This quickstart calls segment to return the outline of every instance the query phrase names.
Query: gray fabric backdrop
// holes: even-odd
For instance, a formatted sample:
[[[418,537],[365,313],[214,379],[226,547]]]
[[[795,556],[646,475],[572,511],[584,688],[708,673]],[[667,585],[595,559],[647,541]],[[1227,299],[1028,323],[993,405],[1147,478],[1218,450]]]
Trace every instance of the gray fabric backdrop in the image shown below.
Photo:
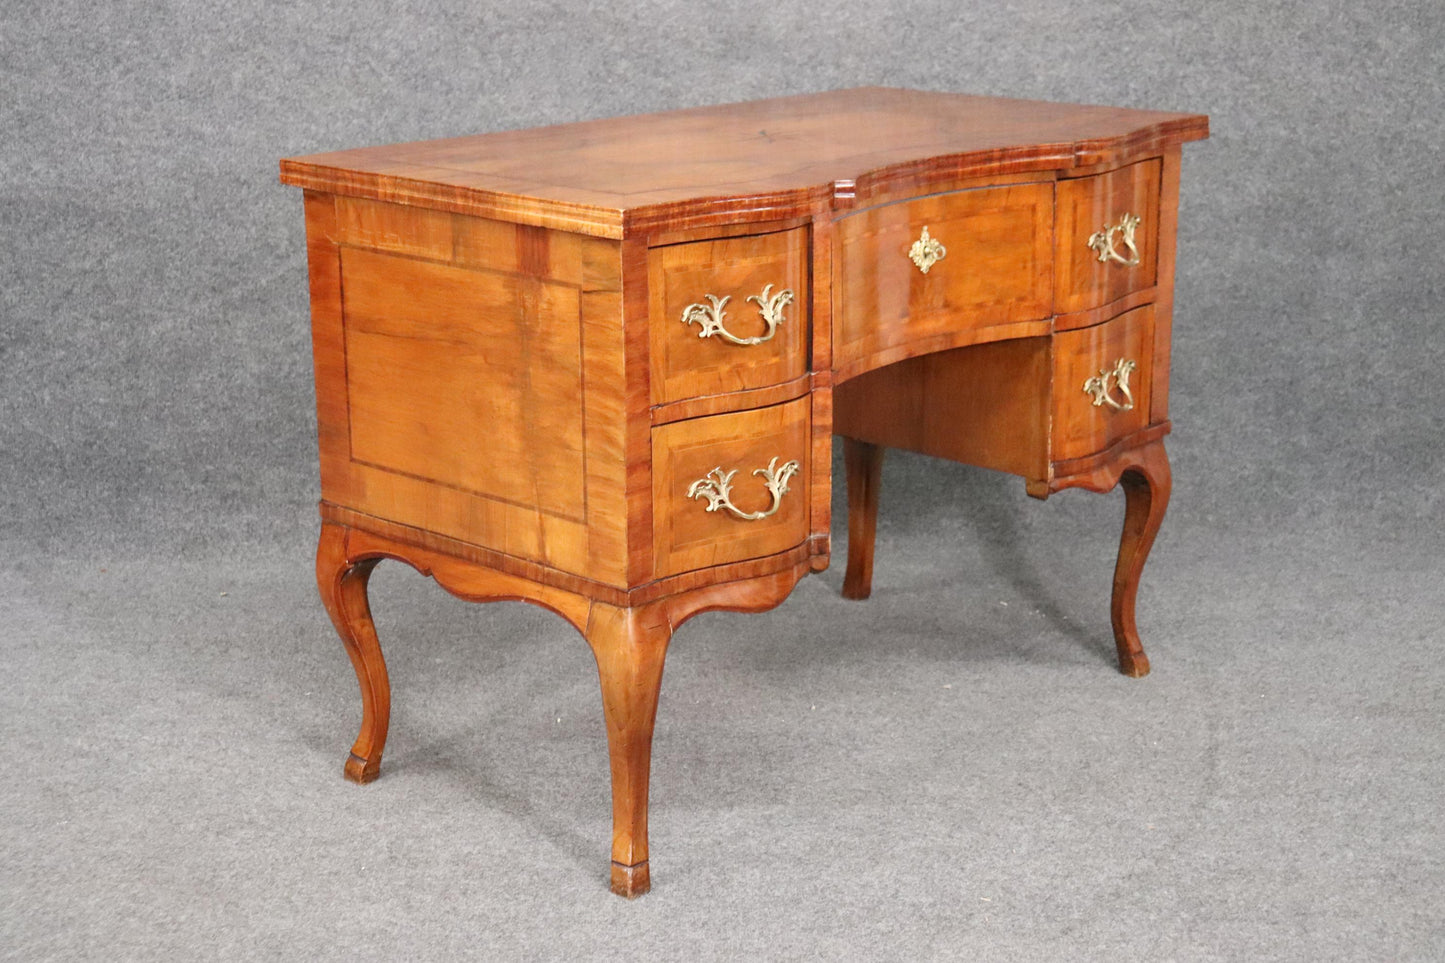
[[[554,957],[563,933],[606,955],[635,940],[668,956],[1084,958],[1445,957],[1442,925],[1440,574],[1445,342],[1437,332],[1445,259],[1445,7],[1436,0],[1244,2],[741,2],[95,2],[5,3],[0,23],[0,646],[8,784],[0,790],[0,888],[0,953],[28,959],[96,954],[277,956],[353,952]],[[455,699],[393,732],[391,790],[331,787],[356,717],[350,672],[308,586],[317,489],[300,195],[275,181],[280,156],[858,85],[878,84],[1209,113],[1214,135],[1185,149],[1173,379],[1175,498],[1140,608],[1157,675],[1122,690],[1108,672],[1107,573],[1119,503],[1069,495],[1035,506],[1011,480],[902,454],[887,465],[878,595],[868,608],[839,607],[839,565],[771,617],[698,620],[691,663],[668,665],[658,791],[678,808],[649,907],[629,915],[604,899],[605,774],[586,651],[546,616],[512,605],[479,615],[413,577],[379,575],[377,610],[417,696],[438,685]],[[990,741],[1032,730],[1040,771],[1064,773],[1115,712],[1144,704],[1161,731],[1187,717],[1180,773],[1110,767],[1031,787],[1060,806],[1020,820],[1045,839],[1064,821],[1110,812],[1117,788],[1174,798],[1196,818],[1163,849],[1114,859],[1085,832],[1041,863],[1015,841],[994,866],[980,837],[926,823],[903,864],[888,845],[859,865],[828,863],[829,840],[868,836],[889,805],[851,823],[824,819],[852,779],[885,791],[928,770],[970,787],[968,832],[987,826],[1021,776],[991,768]],[[855,690],[859,675],[954,679],[999,730],[971,715],[932,719],[941,735],[876,746],[877,758],[833,771],[829,748],[769,715],[802,685],[779,666],[883,721],[904,708]],[[360,832],[400,833],[420,855],[386,864],[408,887],[362,905],[335,854]],[[987,892],[923,904],[906,895],[951,878],[941,859],[964,876],[1035,881],[1038,891],[987,923]],[[501,699],[558,746],[517,750],[516,771],[476,756],[509,720]],[[796,859],[738,848],[763,810],[789,828],[769,840],[821,840]],[[1061,689],[1088,704],[1050,731],[1028,693]],[[688,740],[737,711],[760,714],[742,733],[727,728],[692,770]],[[751,665],[788,683],[729,697],[714,691]],[[1292,801],[1286,813],[1226,812],[1231,790]],[[761,785],[799,766],[797,808],[783,813]],[[942,733],[973,729],[977,755],[941,763]],[[1358,822],[1335,823],[1319,806],[1345,787]],[[994,605],[1014,594],[1043,628],[1006,621]],[[806,888],[820,861],[855,889]],[[285,879],[308,908],[277,904],[266,879]],[[435,841],[448,832],[489,841],[460,855]],[[816,638],[853,632],[858,645],[814,655]],[[541,725],[575,699],[576,732]],[[1118,868],[1149,857],[1164,876],[1145,880]],[[505,829],[469,824],[491,807],[513,820]],[[700,721],[688,700],[719,700],[719,717]],[[869,638],[887,638],[902,661],[874,657]],[[525,842],[529,833],[552,841],[554,864]],[[734,800],[730,767],[758,785]],[[238,821],[255,823],[246,838],[214,834]],[[774,745],[759,762],[731,744]],[[1282,819],[1297,835],[1288,846],[1268,826]],[[775,655],[781,632],[803,655]],[[437,821],[397,827],[419,808]]]

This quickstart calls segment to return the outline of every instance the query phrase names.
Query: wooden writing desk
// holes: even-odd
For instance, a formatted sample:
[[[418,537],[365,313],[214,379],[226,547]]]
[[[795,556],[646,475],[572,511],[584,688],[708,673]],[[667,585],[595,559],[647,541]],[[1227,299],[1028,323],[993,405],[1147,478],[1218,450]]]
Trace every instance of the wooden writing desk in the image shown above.
[[[647,803],[651,741],[666,647],[675,628],[703,610],[763,611],[780,603],[802,576],[829,563],[831,435],[844,435],[850,512],[846,596],[868,596],[882,449],[889,445],[1018,474],[1037,498],[1067,487],[1127,491],[1126,515],[1113,587],[1112,618],[1122,671],[1140,677],[1149,670],[1133,621],[1138,579],[1168,501],[1168,375],[1181,143],[1207,136],[1207,117],[871,88],[282,160],[282,182],[304,188],[323,491],[317,582],[360,681],[364,717],[344,773],[358,783],[377,777],[389,719],[390,684],[365,595],[369,572],[382,557],[403,560],[465,600],[522,599],[554,610],[584,634],[599,665],[613,782],[612,890],[630,897],[648,890]]]

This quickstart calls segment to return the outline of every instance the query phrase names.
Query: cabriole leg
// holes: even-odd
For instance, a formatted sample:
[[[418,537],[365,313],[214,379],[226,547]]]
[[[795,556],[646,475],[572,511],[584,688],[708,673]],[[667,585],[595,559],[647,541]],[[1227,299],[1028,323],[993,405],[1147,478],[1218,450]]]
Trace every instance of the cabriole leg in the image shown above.
[[[845,598],[860,600],[870,597],[881,472],[885,449],[881,446],[845,437],[844,448],[848,510],[848,562],[842,593]]]
[[[673,630],[661,609],[627,609],[594,602],[586,635],[598,665],[610,755],[613,810],[611,891],[632,899],[650,890],[648,860],[647,815],[651,745],[665,654]]]
[[[1143,567],[1164,517],[1171,491],[1171,473],[1163,444],[1154,444],[1143,450],[1141,459],[1121,474],[1120,484],[1126,494],[1126,512],[1113,584],[1111,615],[1121,672],[1133,678],[1149,674],[1150,665],[1139,638],[1135,621],[1135,603]]]
[[[317,581],[321,597],[354,667],[362,695],[362,719],[360,731],[344,767],[345,778],[357,783],[367,783],[377,778],[389,724],[390,694],[388,674],[367,601],[367,587],[370,574],[377,562],[375,558],[353,562],[346,557],[347,528],[328,522],[323,524],[317,557]]]

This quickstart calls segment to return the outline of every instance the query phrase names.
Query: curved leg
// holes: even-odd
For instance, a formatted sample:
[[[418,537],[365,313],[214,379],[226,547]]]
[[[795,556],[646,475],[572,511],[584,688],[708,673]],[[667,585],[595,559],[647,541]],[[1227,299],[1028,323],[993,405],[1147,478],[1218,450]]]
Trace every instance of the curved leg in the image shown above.
[[[639,897],[651,888],[648,861],[647,816],[651,745],[665,654],[673,630],[661,607],[621,608],[594,602],[585,635],[598,664],[610,757],[613,811],[611,891],[627,898]]]
[[[1142,450],[1139,461],[1125,469],[1119,480],[1126,496],[1126,511],[1112,591],[1111,616],[1121,672],[1136,679],[1149,674],[1150,665],[1139,638],[1135,622],[1135,603],[1143,567],[1163,519],[1171,491],[1171,473],[1163,444],[1153,444]]]
[[[370,574],[379,559],[374,558],[353,562],[348,559],[346,547],[348,529],[327,521],[322,527],[317,556],[317,581],[321,597],[354,667],[362,694],[362,720],[359,734],[344,767],[345,778],[357,783],[367,783],[377,778],[389,724],[390,692],[387,671],[367,601],[367,586]]]
[[[842,594],[847,598],[861,600],[870,597],[881,472],[885,448],[845,436],[844,449],[849,516],[848,527],[848,562]]]
[[[650,890],[647,825],[651,746],[665,654],[675,627],[703,611],[761,612],[781,604],[810,569],[811,560],[802,552],[766,574],[682,589],[672,595],[655,590],[626,606],[630,594],[618,593],[615,604],[492,569],[480,563],[348,525],[336,518],[343,510],[322,503],[324,523],[316,562],[320,592],[353,662],[363,694],[363,725],[346,767],[346,776],[361,783],[376,777],[387,732],[389,693],[386,670],[366,600],[366,583],[372,569],[382,557],[397,559],[436,579],[448,592],[473,601],[512,599],[538,604],[559,614],[582,632],[592,649],[597,663],[608,737],[613,803],[611,890],[630,899]]]

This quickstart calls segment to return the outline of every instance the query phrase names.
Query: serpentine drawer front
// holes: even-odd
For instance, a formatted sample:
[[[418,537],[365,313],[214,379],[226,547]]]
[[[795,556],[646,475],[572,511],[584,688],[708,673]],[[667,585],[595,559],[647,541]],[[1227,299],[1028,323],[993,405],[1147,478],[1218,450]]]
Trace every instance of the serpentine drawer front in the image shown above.
[[[654,404],[770,386],[801,378],[808,374],[809,303],[807,227],[764,234],[705,240],[661,246],[649,251],[649,290],[651,302],[652,394]]]
[[[653,430],[653,519],[657,576],[661,576],[775,554],[802,544],[808,536],[809,406],[805,399],[767,408],[715,415],[664,425]]]
[[[1043,182],[945,193],[880,206],[839,219],[834,349],[842,367],[858,362],[899,360],[913,349],[937,350],[976,340],[991,340],[983,330],[1022,321],[1047,319],[1051,312],[1050,287],[1053,183]]]
[[[1059,180],[1058,193],[1057,267],[1055,277],[1055,312],[1061,315],[1106,305],[1155,284],[1158,252],[1160,178],[1161,162],[1153,158],[1097,175]]]
[[[1109,608],[1121,671],[1136,678],[1150,671],[1133,616],[1141,573],[1170,496],[1168,390],[1181,144],[1208,136],[1204,116],[869,88],[282,160],[282,182],[304,189],[320,462],[321,532],[315,565],[320,593],[354,668],[362,699],[361,728],[343,767],[348,780],[377,779],[389,731],[390,683],[366,596],[369,574],[382,558],[404,561],[467,600],[521,599],[550,609],[582,633],[597,662],[612,781],[611,890],[632,898],[651,887],[647,814],[652,740],[665,655],[673,631],[702,610],[762,611],[781,603],[800,579],[830,563],[833,435],[842,435],[849,510],[845,597],[868,597],[883,451],[893,446],[1013,474],[1039,499],[1065,488],[1125,492],[1125,519]],[[406,753],[436,737],[414,723],[396,737]],[[499,885],[535,885],[509,862]],[[808,657],[828,658],[823,639]],[[760,858],[740,844],[737,860]]]
[[[1153,352],[1153,305],[1147,305],[1128,312],[1100,325],[1058,333],[1054,339],[1054,362],[1052,412],[1052,458],[1058,462],[1094,454],[1148,426]]]

